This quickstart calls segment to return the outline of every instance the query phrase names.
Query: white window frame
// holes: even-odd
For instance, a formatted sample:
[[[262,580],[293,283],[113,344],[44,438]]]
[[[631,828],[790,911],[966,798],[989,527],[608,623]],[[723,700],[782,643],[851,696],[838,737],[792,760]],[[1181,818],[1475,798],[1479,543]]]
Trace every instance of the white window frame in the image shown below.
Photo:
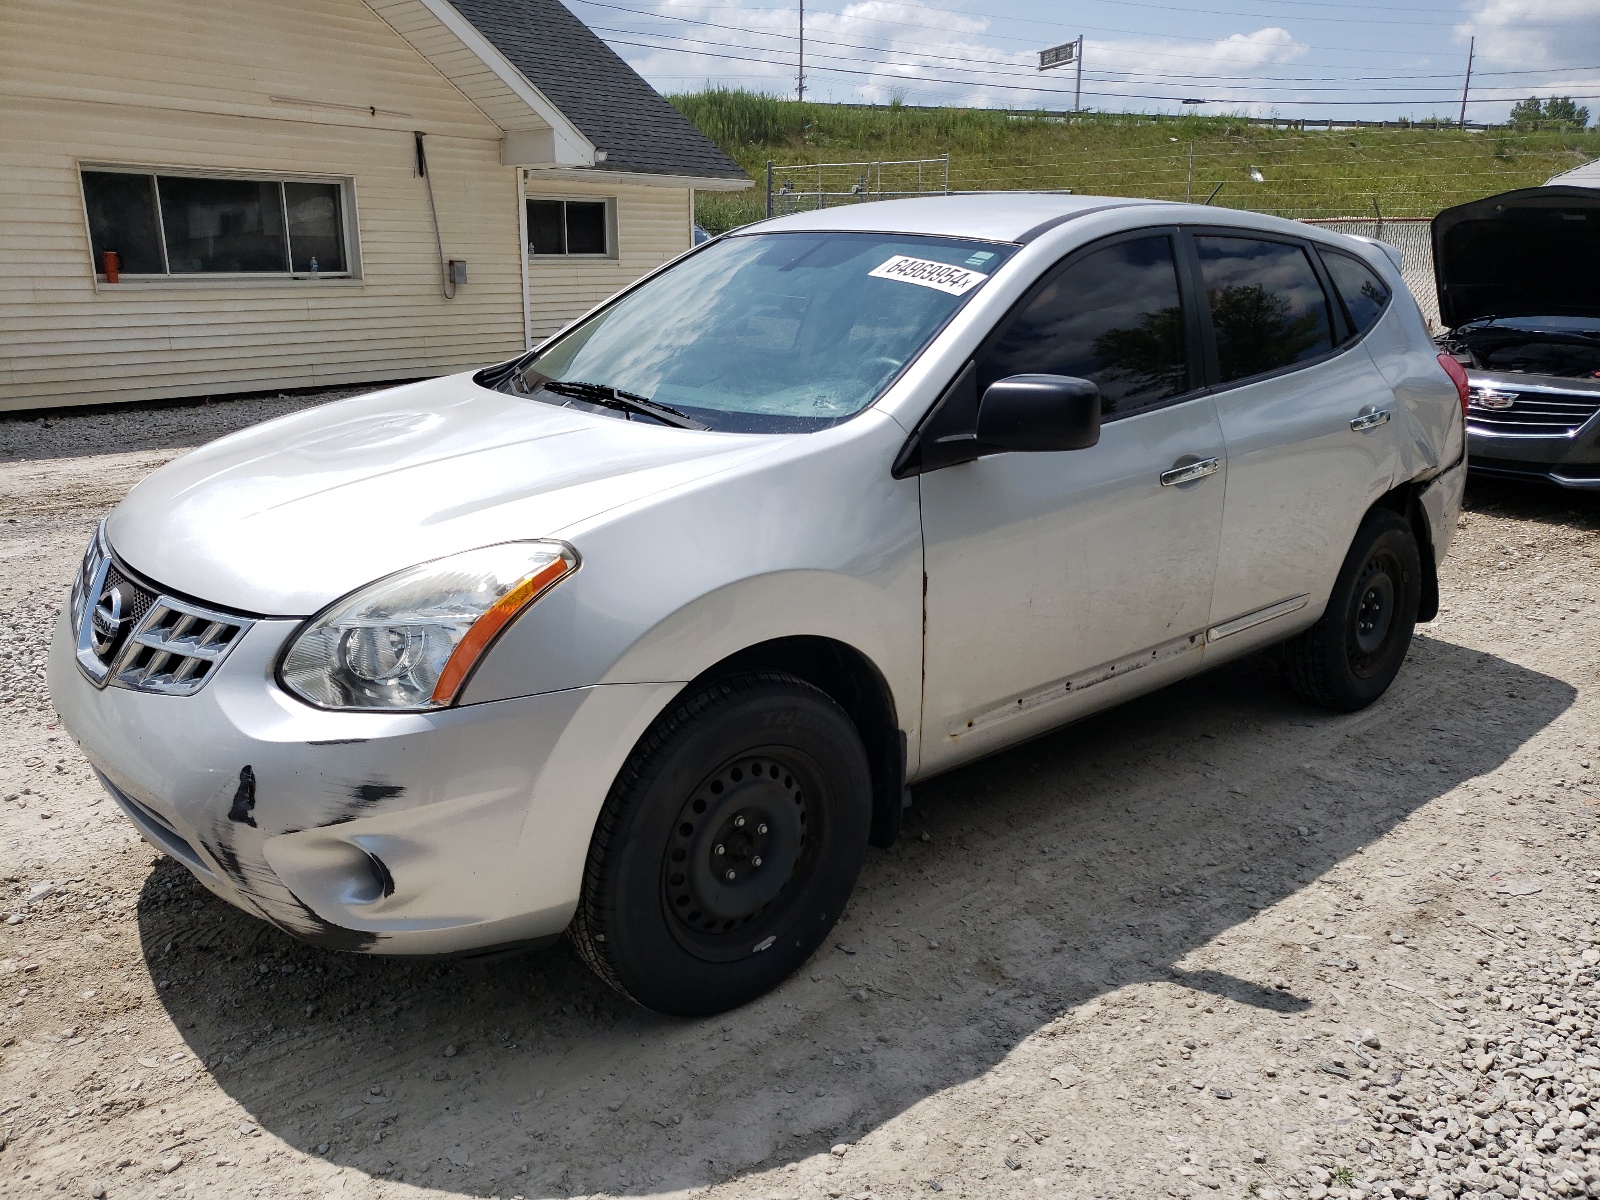
[[[340,187],[340,231],[345,251],[346,269],[342,271],[294,272],[181,272],[141,273],[119,272],[119,284],[107,284],[102,263],[91,262],[97,287],[120,288],[125,284],[191,287],[230,283],[275,284],[300,283],[343,285],[360,282],[362,277],[355,183],[354,177],[314,173],[249,171],[221,168],[198,168],[190,166],[142,165],[79,160],[76,164],[87,241],[92,258],[93,236],[82,178],[84,171],[138,175],[238,180],[280,184],[293,183],[331,184]],[[160,205],[160,191],[157,185],[154,191],[163,261],[167,254],[165,232]],[[284,228],[285,246],[289,246],[288,228]],[[282,206],[287,223],[287,205]]]
[[[550,202],[604,204],[607,251],[601,254],[586,253],[534,254],[525,236],[525,256],[530,263],[545,261],[614,261],[618,259],[618,206],[617,197],[569,194],[531,194],[525,192],[523,196],[523,218],[526,222],[527,203],[531,201]]]

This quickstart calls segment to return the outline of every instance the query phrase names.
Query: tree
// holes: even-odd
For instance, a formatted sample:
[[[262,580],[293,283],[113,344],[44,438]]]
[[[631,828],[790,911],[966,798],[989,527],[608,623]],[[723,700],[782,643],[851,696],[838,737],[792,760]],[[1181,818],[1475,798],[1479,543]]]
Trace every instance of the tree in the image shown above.
[[[1582,128],[1588,124],[1589,114],[1588,106],[1578,107],[1570,97],[1554,97],[1547,101],[1544,108],[1544,116],[1547,123]]]
[[[1536,129],[1543,127],[1556,128],[1582,128],[1586,126],[1590,115],[1588,107],[1578,107],[1570,97],[1554,97],[1542,103],[1537,97],[1531,97],[1513,106],[1509,120],[1513,127]]]
[[[1514,105],[1509,114],[1509,124],[1518,128],[1537,128],[1544,116],[1543,104],[1537,97],[1531,97]]]

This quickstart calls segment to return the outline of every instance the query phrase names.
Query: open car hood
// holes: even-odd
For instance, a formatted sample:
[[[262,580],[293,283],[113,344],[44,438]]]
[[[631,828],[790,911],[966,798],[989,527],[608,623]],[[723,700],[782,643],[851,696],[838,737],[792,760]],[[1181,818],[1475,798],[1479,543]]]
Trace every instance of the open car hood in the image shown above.
[[[1442,210],[1432,221],[1434,264],[1441,317],[1447,329],[1488,317],[1543,316],[1600,316],[1600,189],[1568,186],[1546,186],[1513,191]]]

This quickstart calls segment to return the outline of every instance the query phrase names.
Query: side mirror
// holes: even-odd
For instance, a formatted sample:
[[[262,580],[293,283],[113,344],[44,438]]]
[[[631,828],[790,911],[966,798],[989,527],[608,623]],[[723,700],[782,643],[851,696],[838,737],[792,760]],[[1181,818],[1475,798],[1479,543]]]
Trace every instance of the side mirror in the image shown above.
[[[990,385],[980,400],[975,439],[984,445],[1007,451],[1057,451],[1083,449],[1095,445],[1099,441],[1102,400],[1097,385],[1083,378],[1042,374],[1020,374],[1000,379]]]

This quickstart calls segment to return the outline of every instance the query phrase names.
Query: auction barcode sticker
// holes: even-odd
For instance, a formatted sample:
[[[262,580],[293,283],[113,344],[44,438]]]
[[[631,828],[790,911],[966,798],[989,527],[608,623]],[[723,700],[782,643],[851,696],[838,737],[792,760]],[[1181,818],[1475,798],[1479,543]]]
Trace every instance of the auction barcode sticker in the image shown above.
[[[961,295],[985,281],[989,277],[981,272],[936,261],[898,255],[891,258],[870,272],[868,276],[905,282],[927,287],[953,295]]]

